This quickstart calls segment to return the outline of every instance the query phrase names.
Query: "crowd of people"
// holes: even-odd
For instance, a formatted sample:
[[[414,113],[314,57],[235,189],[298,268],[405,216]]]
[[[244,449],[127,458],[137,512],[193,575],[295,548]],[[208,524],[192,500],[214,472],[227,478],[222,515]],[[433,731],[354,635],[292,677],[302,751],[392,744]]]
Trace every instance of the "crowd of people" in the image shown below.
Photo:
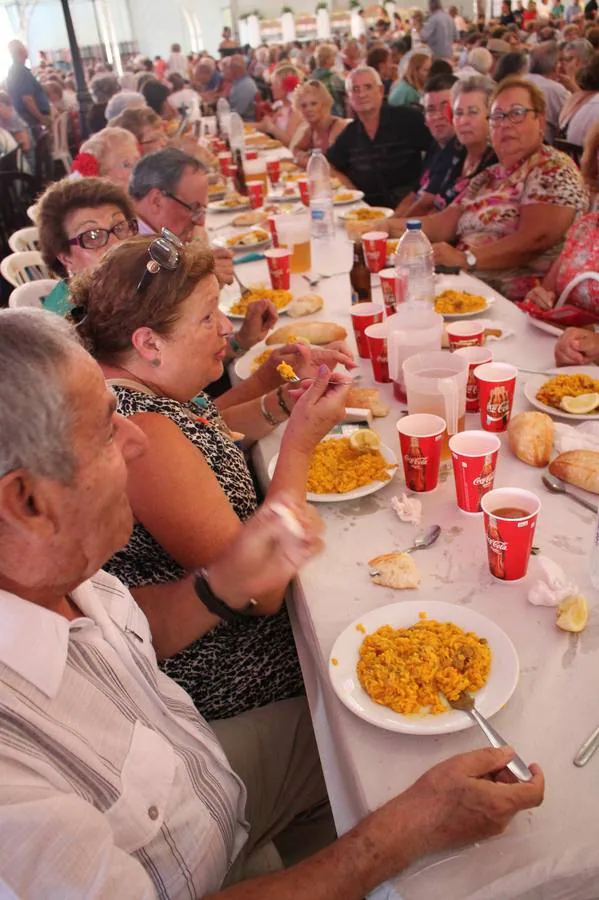
[[[289,580],[323,545],[319,520],[304,503],[308,463],[315,445],[343,417],[353,357],[343,341],[324,348],[285,344],[241,384],[215,392],[225,364],[264,339],[278,318],[269,301],[252,303],[237,332],[218,306],[219,290],[233,281],[232,253],[212,246],[204,224],[211,182],[219,179],[217,162],[200,127],[219,99],[289,150],[300,167],[320,148],[340,182],[363,191],[367,203],[394,207],[388,233],[400,236],[409,217],[420,217],[438,265],[470,270],[509,298],[550,310],[566,291],[568,302],[599,314],[599,280],[574,278],[599,264],[599,28],[594,5],[503,1],[500,20],[473,22],[431,0],[429,14],[379,21],[359,39],[242,49],[225,28],[218,59],[172,46],[170,56],[133,60],[121,80],[100,63],[90,73],[89,138],[77,143],[73,171],[49,186],[38,202],[40,252],[57,281],[43,309],[0,311],[0,649],[0,832],[6,860],[1,875],[17,897],[69,890],[73,896],[195,897],[357,900],[422,855],[500,833],[516,813],[543,801],[543,774],[534,764],[530,784],[514,784],[504,768],[513,751],[484,749],[447,760],[336,842],[285,601]],[[23,44],[12,42],[13,65],[0,98],[0,127],[29,155],[53,116],[78,110],[72,79],[45,61],[32,73]],[[285,421],[286,427],[269,490],[259,495],[246,450]],[[570,328],[556,345],[558,363],[599,362],[599,337]],[[274,844],[278,871],[247,880],[256,851]],[[290,386],[276,370],[281,362],[290,362],[302,383]]]

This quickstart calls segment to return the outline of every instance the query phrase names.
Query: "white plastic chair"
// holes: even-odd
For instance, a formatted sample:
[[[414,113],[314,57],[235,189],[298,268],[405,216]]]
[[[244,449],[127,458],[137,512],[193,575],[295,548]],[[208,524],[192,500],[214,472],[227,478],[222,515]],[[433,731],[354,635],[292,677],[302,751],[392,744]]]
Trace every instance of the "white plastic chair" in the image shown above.
[[[9,247],[15,253],[23,252],[31,250],[39,250],[39,236],[37,227],[33,226],[20,229],[12,234],[8,240]]]
[[[0,272],[7,282],[14,287],[18,287],[28,282],[49,278],[49,274],[45,264],[39,251],[26,251],[11,254],[0,261]]]
[[[27,215],[30,220],[36,225],[39,213],[39,203],[34,203],[27,208]]]
[[[68,127],[69,113],[66,111],[56,116],[52,121],[52,141],[53,145],[52,154],[53,161],[59,161],[62,165],[66,175],[70,172],[72,161],[68,143]]]
[[[9,297],[8,304],[10,308],[17,308],[28,307],[43,308],[43,299],[48,296],[57,284],[56,280],[48,279],[40,279],[22,285],[14,289]]]

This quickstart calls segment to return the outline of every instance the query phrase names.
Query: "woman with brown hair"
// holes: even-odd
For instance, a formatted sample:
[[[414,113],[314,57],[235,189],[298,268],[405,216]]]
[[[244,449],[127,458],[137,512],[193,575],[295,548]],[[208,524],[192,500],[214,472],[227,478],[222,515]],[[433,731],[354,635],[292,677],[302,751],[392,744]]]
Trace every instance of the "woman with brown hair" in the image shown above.
[[[110,122],[111,126],[122,128],[132,133],[136,139],[142,156],[163,148],[167,146],[168,140],[163,130],[161,117],[152,109],[148,106],[126,108]]]
[[[181,629],[193,629],[194,609],[184,621],[169,617],[169,610],[154,594],[152,585],[172,583],[175,594],[182,579],[220,554],[257,506],[257,499],[244,455],[237,442],[245,435],[246,443],[262,438],[283,421],[288,420],[268,494],[282,491],[293,497],[304,498],[309,459],[316,444],[343,415],[346,387],[321,364],[327,359],[333,366],[340,354],[307,352],[302,370],[301,354],[293,363],[299,374],[317,373],[314,384],[295,393],[276,373],[277,355],[252,378],[213,402],[201,391],[222,374],[230,324],[218,308],[218,282],[213,274],[213,256],[196,244],[178,246],[165,238],[139,237],[113,248],[91,275],[78,278],[72,288],[78,329],[86,346],[97,359],[116,395],[119,413],[132,418],[148,439],[147,453],[129,467],[128,491],[135,518],[134,532],[127,546],[113,557],[107,568],[133,589],[151,624],[156,616],[162,634],[178,634],[172,646],[180,646]],[[284,602],[285,580],[277,592],[254,598],[253,614],[233,621],[214,620],[214,630],[164,663],[164,670],[189,691],[205,718],[225,718],[302,692],[302,682]],[[164,637],[156,652],[164,658],[173,651]]]
[[[388,102],[390,106],[421,105],[424,86],[432,64],[432,57],[428,53],[417,51],[410,56],[403,75],[392,87],[389,94]]]
[[[290,149],[299,165],[305,166],[313,149],[320,149],[325,153],[350,121],[332,114],[333,98],[323,83],[314,79],[310,79],[298,87],[294,96],[294,104],[304,120],[297,129],[290,145]]]

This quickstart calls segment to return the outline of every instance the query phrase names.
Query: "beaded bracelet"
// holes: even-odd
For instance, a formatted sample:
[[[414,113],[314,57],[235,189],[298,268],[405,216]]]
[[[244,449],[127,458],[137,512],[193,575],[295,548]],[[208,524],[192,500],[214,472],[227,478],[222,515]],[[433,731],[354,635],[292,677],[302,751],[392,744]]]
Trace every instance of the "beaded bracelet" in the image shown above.
[[[262,414],[265,419],[270,425],[275,427],[282,423],[274,417],[266,408],[266,395],[262,395],[260,402],[260,409]]]
[[[292,411],[287,404],[283,392],[283,385],[279,385],[276,390],[276,394],[279,405],[288,418],[290,416]]]

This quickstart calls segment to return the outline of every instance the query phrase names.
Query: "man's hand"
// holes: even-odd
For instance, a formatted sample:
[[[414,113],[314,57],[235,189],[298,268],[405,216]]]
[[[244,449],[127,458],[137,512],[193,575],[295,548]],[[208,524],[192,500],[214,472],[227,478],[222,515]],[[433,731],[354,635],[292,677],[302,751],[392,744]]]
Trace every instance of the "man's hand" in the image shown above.
[[[232,284],[234,280],[233,273],[233,254],[225,248],[213,247],[211,249],[214,257],[215,263],[214,273],[221,287]]]
[[[277,309],[271,301],[264,299],[260,299],[248,305],[247,311],[243,322],[236,336],[237,341],[243,350],[248,350],[256,344],[263,340],[276,323],[278,319]]]
[[[434,261],[436,265],[441,265],[449,267],[457,267],[461,269],[467,269],[467,265],[466,254],[462,251],[445,242],[442,242],[433,244]]]
[[[590,364],[599,362],[599,334],[582,328],[567,328],[556,343],[554,350],[555,359],[557,366]]]

